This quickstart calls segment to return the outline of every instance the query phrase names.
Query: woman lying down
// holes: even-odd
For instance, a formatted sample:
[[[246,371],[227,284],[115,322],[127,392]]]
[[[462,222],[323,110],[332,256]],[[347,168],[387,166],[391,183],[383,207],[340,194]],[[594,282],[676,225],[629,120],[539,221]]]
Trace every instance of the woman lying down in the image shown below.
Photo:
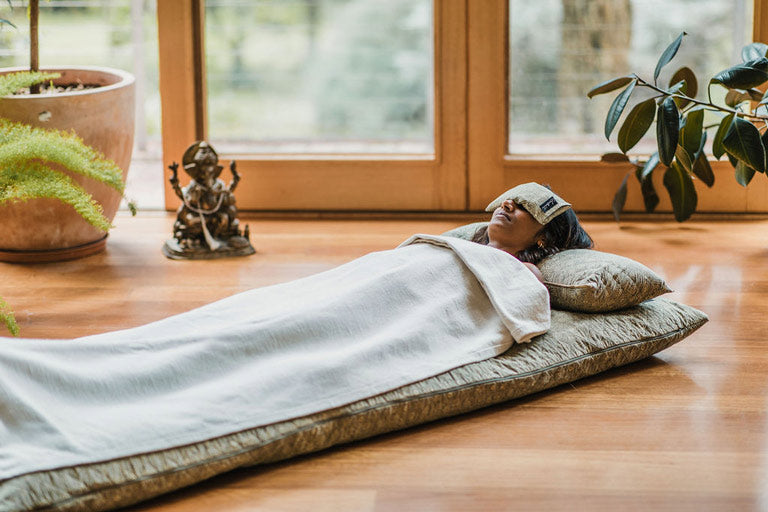
[[[329,271],[287,283],[251,290],[180,315],[135,328],[69,340],[0,339],[0,480],[36,471],[123,457],[196,442],[337,407],[503,353],[515,342],[526,342],[548,330],[550,315],[547,291],[536,276],[535,262],[562,249],[591,247],[591,241],[567,203],[542,185],[530,183],[513,188],[491,204],[493,215],[487,228],[477,233],[474,242],[443,236],[415,235],[395,249],[372,253]]]

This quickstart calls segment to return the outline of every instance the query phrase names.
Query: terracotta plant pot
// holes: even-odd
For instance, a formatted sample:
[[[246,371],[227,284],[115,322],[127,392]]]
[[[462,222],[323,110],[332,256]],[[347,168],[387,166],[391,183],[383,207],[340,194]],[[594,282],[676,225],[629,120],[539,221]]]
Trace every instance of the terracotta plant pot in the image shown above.
[[[77,83],[96,84],[100,87],[56,94],[5,96],[0,101],[0,117],[40,127],[74,131],[86,143],[104,154],[122,169],[124,182],[130,163],[133,146],[134,127],[135,79],[131,74],[123,71],[96,67],[69,67],[65,68],[45,68],[44,71],[59,72],[62,76],[53,84],[62,85]],[[93,227],[78,215],[71,206],[52,199],[34,199],[0,207],[0,261],[51,261],[81,257],[103,250],[106,240],[106,234]],[[112,222],[121,201],[120,194],[105,184],[65,171],[103,206],[104,216]],[[0,74],[23,70],[26,68],[2,68]]]

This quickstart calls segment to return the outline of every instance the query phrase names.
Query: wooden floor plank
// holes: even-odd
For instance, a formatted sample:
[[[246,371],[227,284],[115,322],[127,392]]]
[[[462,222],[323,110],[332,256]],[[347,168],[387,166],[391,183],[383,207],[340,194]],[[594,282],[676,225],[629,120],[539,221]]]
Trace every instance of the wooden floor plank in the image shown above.
[[[352,510],[357,511],[578,510],[768,510],[768,220],[733,220],[726,222],[586,222],[598,249],[633,257],[663,275],[674,290],[669,297],[706,311],[711,321],[685,341],[645,361],[492,408],[265,467],[240,470],[132,508],[136,511]],[[373,220],[248,218],[257,255],[229,260],[182,262],[166,260],[159,251],[172,226],[173,215],[145,213],[135,218],[119,216],[105,253],[77,261],[36,265],[0,264],[0,294],[15,308],[23,336],[51,338],[74,337],[145,324],[254,287],[278,283],[323,271],[372,251],[391,248],[415,232],[438,233],[462,223],[455,219]]]

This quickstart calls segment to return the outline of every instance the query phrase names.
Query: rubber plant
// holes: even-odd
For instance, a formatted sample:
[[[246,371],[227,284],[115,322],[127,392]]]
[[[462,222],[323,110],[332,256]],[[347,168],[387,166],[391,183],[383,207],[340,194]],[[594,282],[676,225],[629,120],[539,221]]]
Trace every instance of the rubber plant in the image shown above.
[[[699,78],[688,66],[676,70],[666,86],[659,84],[660,71],[676,56],[686,33],[682,32],[662,53],[655,68],[652,81],[633,74],[611,79],[596,86],[587,93],[588,97],[620,90],[609,109],[605,121],[605,137],[609,138],[620,119],[633,93],[643,88],[652,90],[653,96],[636,104],[626,115],[618,133],[617,143],[621,153],[603,154],[603,160],[613,162],[630,162],[634,166],[625,176],[613,199],[613,211],[617,222],[625,204],[629,177],[634,174],[639,184],[646,211],[651,212],[658,206],[659,198],[652,182],[653,173],[658,169],[663,173],[663,184],[669,194],[675,218],[679,222],[689,219],[698,206],[694,180],[701,180],[708,188],[714,185],[715,177],[705,150],[709,131],[714,133],[711,152],[716,159],[726,156],[735,170],[735,180],[746,188],[756,173],[766,174],[766,149],[768,145],[768,94],[757,88],[768,82],[768,44],[750,43],[741,50],[742,63],[716,73],[707,83],[706,100],[697,99]],[[631,159],[627,154],[650,129],[655,120],[657,151],[645,159]],[[712,100],[712,86],[728,89],[720,105]],[[716,122],[705,124],[705,111],[717,116]]]

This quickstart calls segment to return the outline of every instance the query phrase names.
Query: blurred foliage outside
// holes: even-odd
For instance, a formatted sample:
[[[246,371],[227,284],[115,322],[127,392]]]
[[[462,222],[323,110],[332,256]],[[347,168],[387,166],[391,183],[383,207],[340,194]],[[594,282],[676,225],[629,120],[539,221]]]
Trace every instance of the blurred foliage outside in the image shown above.
[[[688,34],[686,44],[660,78],[660,83],[666,84],[674,70],[685,64],[703,76],[710,76],[740,60],[739,51],[751,39],[752,0],[536,0],[510,0],[509,153],[518,155],[585,154],[598,155],[615,150],[615,142],[606,140],[603,134],[604,113],[608,110],[612,98],[598,97],[589,100],[585,94],[596,84],[613,77],[645,70],[652,74],[660,51],[685,30]],[[655,149],[655,139],[648,136],[632,152],[651,154]],[[627,110],[635,104],[651,96],[636,94]],[[713,95],[726,93],[720,88],[713,88]],[[707,89],[702,86],[698,96],[705,97]],[[705,122],[718,122],[714,117]]]
[[[206,57],[209,105],[209,133],[214,143],[231,151],[320,152],[382,152],[429,153],[433,151],[433,129],[432,14],[430,0],[295,0],[269,1],[207,0],[206,5]]]
[[[147,140],[160,141],[160,104],[158,84],[158,68],[156,0],[52,0],[47,2],[40,2],[40,66],[90,65],[117,68],[134,73],[137,78],[137,104],[143,105],[142,114],[145,120],[137,129],[137,143]],[[12,10],[3,1],[2,16],[16,24],[17,29],[6,26],[0,30],[0,66],[29,66],[28,20],[26,14],[26,2],[14,0]]]
[[[432,152],[433,143],[432,1],[420,0],[206,0],[206,37],[209,136],[220,152]],[[615,147],[602,137],[602,115],[609,107],[594,104],[607,98],[587,100],[586,93],[594,84],[629,71],[653,68],[658,51],[683,30],[689,33],[688,43],[675,60],[706,76],[728,66],[751,34],[751,0],[510,0],[510,152],[516,154],[600,154]],[[41,65],[104,65],[132,71],[142,81],[137,144],[159,145],[160,123],[157,44],[156,0],[53,0],[41,3]],[[0,66],[27,65],[26,7],[16,0],[12,11],[5,7],[2,14],[19,27],[0,29]]]

